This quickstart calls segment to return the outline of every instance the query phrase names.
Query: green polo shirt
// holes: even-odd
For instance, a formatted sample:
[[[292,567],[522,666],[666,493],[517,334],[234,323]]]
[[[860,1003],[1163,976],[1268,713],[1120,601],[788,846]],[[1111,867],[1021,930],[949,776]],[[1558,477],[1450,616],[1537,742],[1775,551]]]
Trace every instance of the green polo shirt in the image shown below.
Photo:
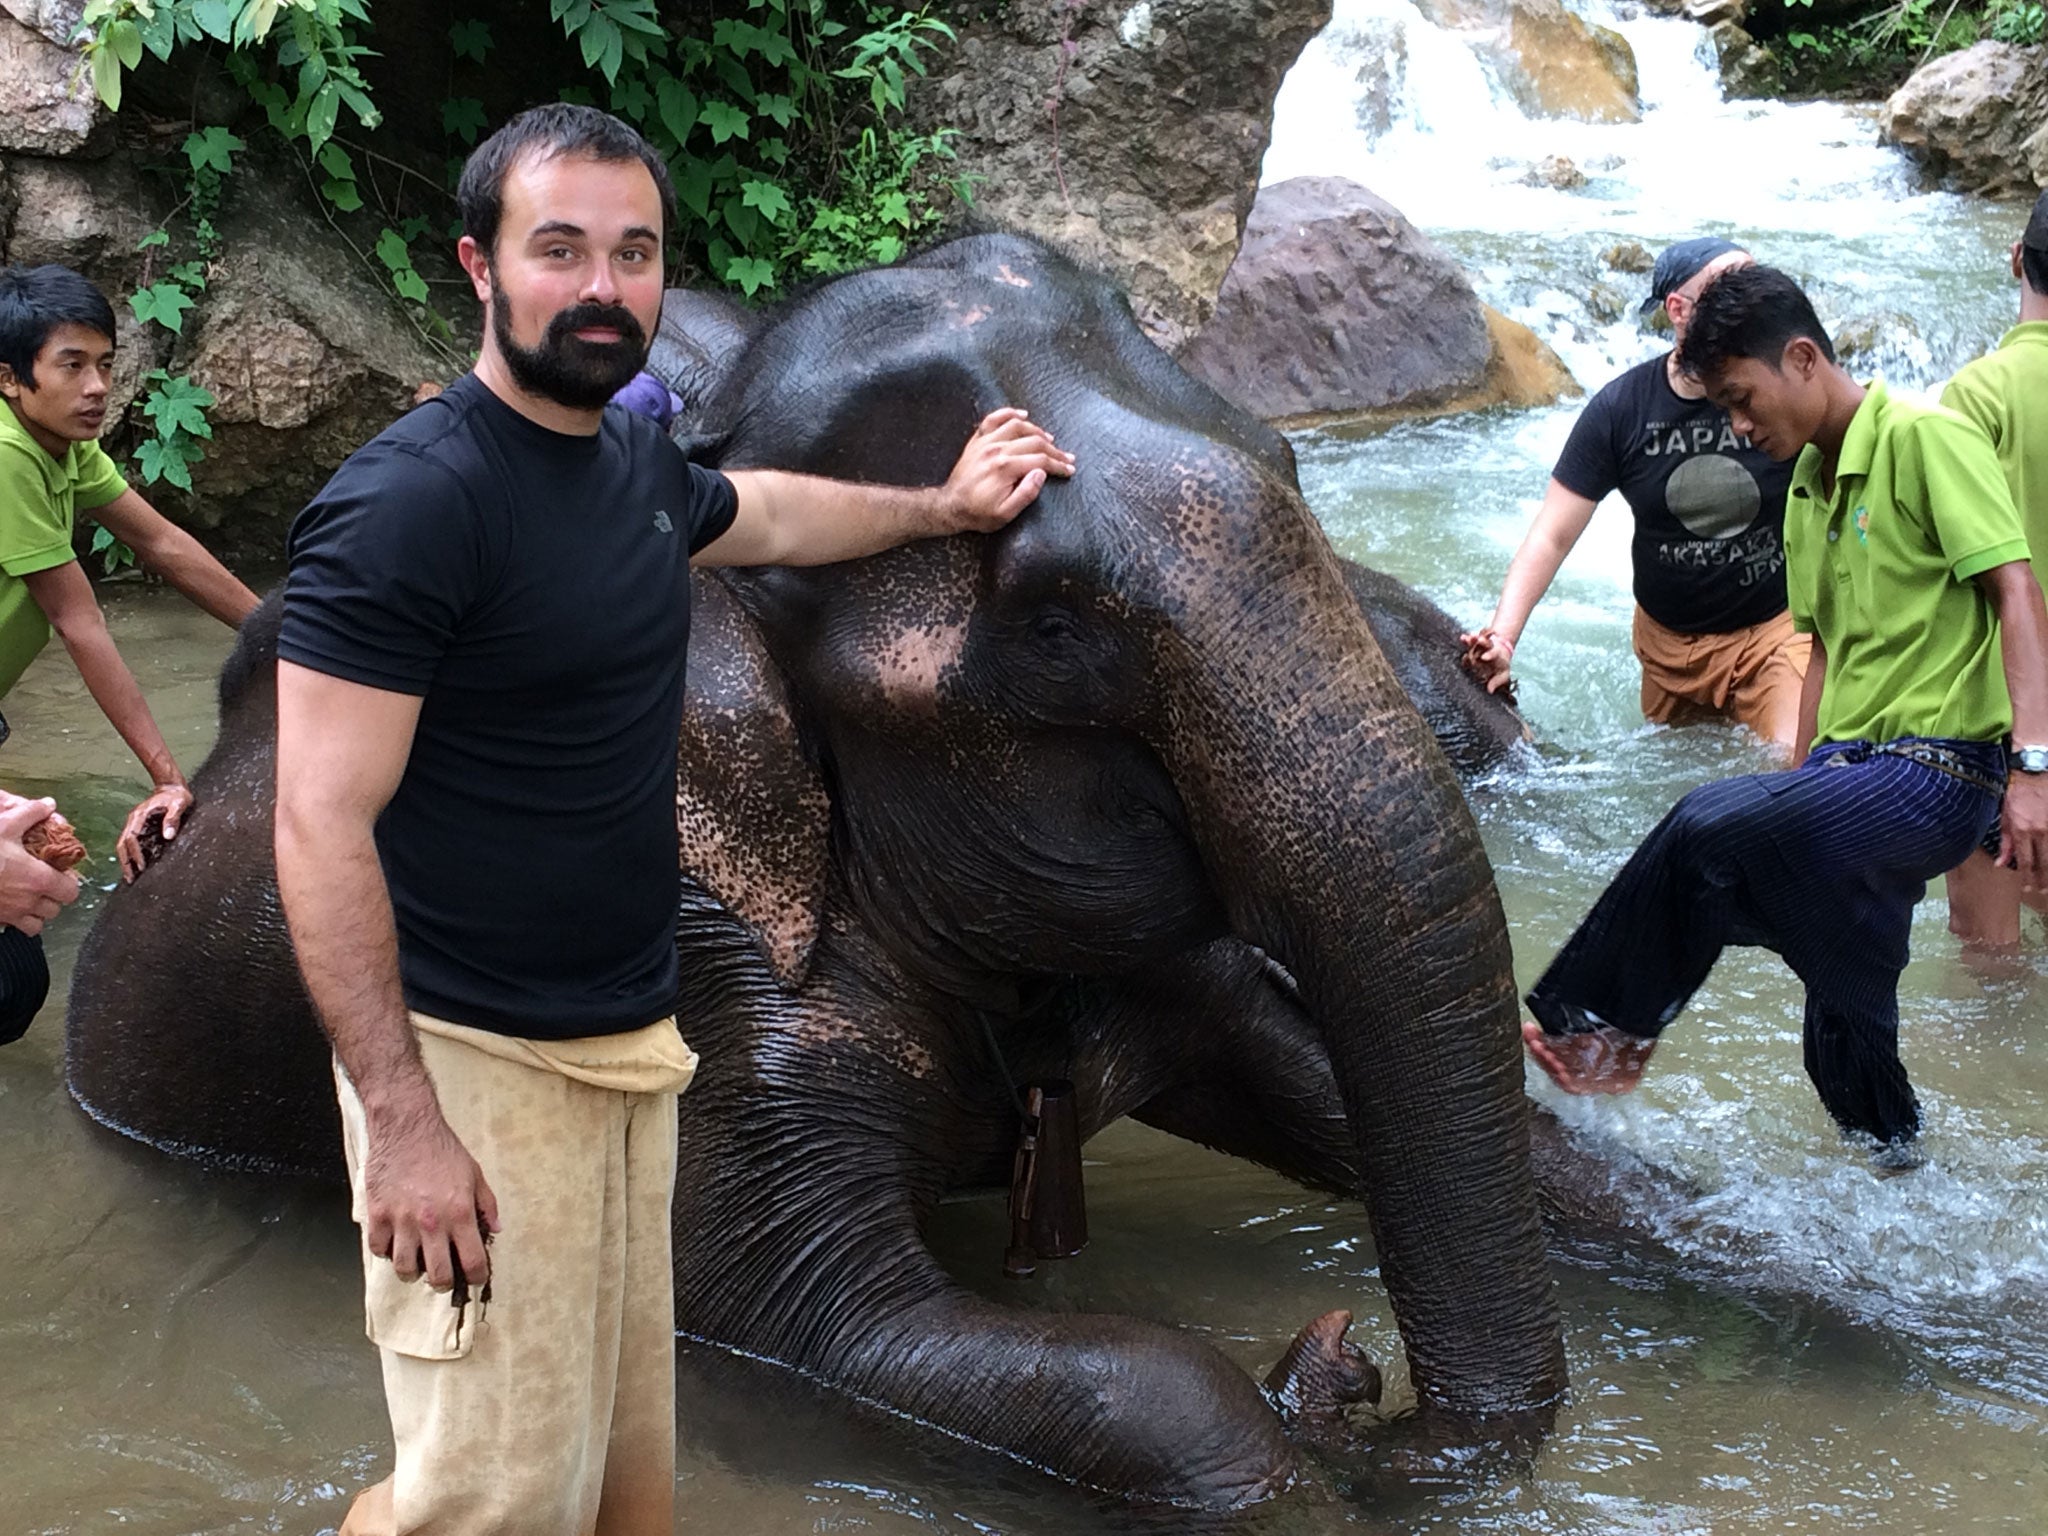
[[[52,634],[47,618],[21,578],[60,566],[75,558],[72,543],[76,513],[105,507],[127,489],[126,482],[97,441],[72,442],[62,457],[53,457],[29,435],[10,404],[0,400],[0,696],[5,696]]]
[[[1942,403],[1974,422],[1991,440],[2022,518],[2037,577],[2048,589],[2048,321],[2020,323],[2005,335],[1996,351],[1964,367],[1943,391]]]
[[[2010,728],[2010,708],[1994,611],[1971,578],[2000,565],[2029,557],[2026,539],[1996,456],[1982,432],[1953,412],[1892,397],[1876,380],[1852,420],[1839,455],[1834,496],[1823,496],[1821,452],[1808,444],[1796,464],[1787,502],[1785,540],[1789,607],[1796,629],[1816,634],[1827,648],[1827,670],[1815,741],[1889,741],[1906,735],[1997,742]]]

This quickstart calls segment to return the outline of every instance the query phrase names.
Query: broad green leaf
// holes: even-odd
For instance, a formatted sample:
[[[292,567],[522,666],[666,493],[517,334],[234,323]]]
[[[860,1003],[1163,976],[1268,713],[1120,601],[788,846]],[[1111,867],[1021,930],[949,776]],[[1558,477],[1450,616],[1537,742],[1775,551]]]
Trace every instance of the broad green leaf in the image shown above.
[[[654,101],[654,97],[643,78],[637,75],[630,75],[614,89],[611,98],[613,112],[638,122],[644,120]]]
[[[424,215],[416,215],[403,220],[398,227],[398,233],[409,244],[428,232],[433,226],[431,218]]]
[[[892,234],[878,237],[868,244],[868,257],[877,264],[888,265],[897,261],[903,253],[905,243],[898,237]]]
[[[233,27],[238,8],[236,0],[192,0],[189,13],[200,30],[208,37],[224,43],[232,41]]]
[[[659,116],[678,148],[684,145],[697,122],[700,105],[698,99],[681,80],[665,74],[658,80],[656,91]]]
[[[792,206],[783,188],[775,183],[762,180],[752,180],[742,184],[742,197],[744,205],[755,209],[772,222],[779,225],[793,212]]]
[[[169,236],[166,230],[159,228],[139,241],[136,247],[138,251],[155,247],[167,246],[169,242]]]
[[[651,4],[640,4],[630,0],[605,0],[604,6],[605,16],[620,27],[641,34],[665,39],[666,34]]]
[[[195,438],[211,439],[213,430],[205,415],[205,409],[216,402],[209,392],[190,384],[182,375],[169,383],[186,387],[174,392],[167,386],[149,394],[144,403],[144,414],[154,422],[159,436],[168,442],[175,441],[174,434],[184,432]]]
[[[483,64],[487,53],[495,45],[488,24],[482,20],[472,19],[455,22],[449,30],[449,40],[457,58],[468,58]]]
[[[749,137],[750,116],[746,111],[727,102],[713,101],[703,107],[697,120],[711,132],[714,145],[723,144],[734,138],[745,139]]]
[[[356,177],[351,158],[341,145],[330,142],[321,150],[316,158],[319,164],[331,176],[341,180],[354,181]]]
[[[912,222],[907,196],[899,190],[893,190],[884,194],[877,200],[875,211],[878,219],[908,228]]]
[[[388,227],[382,230],[375,246],[375,253],[387,268],[395,272],[402,269],[410,269],[412,265],[407,241],[395,230]]]
[[[192,307],[193,302],[182,286],[173,281],[164,281],[130,295],[129,302],[136,319],[144,324],[154,322],[175,333],[182,333],[182,317],[184,312]]]
[[[428,297],[428,287],[424,279],[414,270],[409,268],[392,273],[393,286],[400,295],[415,302],[424,304]]]
[[[758,48],[764,63],[771,67],[795,62],[798,56],[795,49],[782,33],[765,29],[758,29],[760,33]]]
[[[246,148],[244,141],[222,126],[210,126],[187,135],[182,147],[193,171],[207,169],[225,175],[233,170],[232,153]]]
[[[465,144],[474,145],[487,122],[487,116],[483,103],[477,98],[452,98],[443,101],[441,108],[441,121],[444,132],[461,138]]]
[[[756,98],[755,109],[759,115],[771,118],[781,127],[789,129],[796,116],[796,106],[788,96],[776,94],[763,94]]]
[[[694,157],[686,157],[671,165],[672,180],[680,203],[701,221],[708,218],[713,181],[710,167],[703,161]]]
[[[747,204],[743,196],[734,195],[724,200],[720,207],[720,214],[725,224],[745,247],[753,247],[760,228],[761,219],[759,213]]]
[[[339,93],[336,84],[330,80],[312,99],[307,107],[305,130],[315,152],[325,144],[332,135],[339,109]]]
[[[109,24],[101,35],[101,47],[111,49],[126,69],[132,70],[140,63],[143,47],[140,31],[134,21],[120,20]]]
[[[761,289],[775,287],[774,269],[771,263],[759,257],[739,257],[729,261],[724,270],[725,281],[739,285],[750,298]]]
[[[331,177],[322,184],[322,193],[332,205],[342,212],[355,212],[365,205],[355,181]]]
[[[122,81],[120,60],[112,49],[101,46],[94,49],[92,55],[92,69],[95,91],[101,102],[111,111],[118,111],[120,106]]]
[[[204,290],[206,286],[205,263],[195,260],[179,263],[170,267],[167,274],[170,279],[190,289]]]

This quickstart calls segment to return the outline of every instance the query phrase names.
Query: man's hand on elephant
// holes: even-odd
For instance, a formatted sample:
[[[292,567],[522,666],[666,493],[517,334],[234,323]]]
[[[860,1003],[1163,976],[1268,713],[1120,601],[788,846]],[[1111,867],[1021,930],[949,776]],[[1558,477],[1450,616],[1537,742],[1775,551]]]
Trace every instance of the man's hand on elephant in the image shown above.
[[[1510,667],[1515,647],[1514,642],[1493,628],[1486,627],[1474,632],[1462,633],[1459,637],[1463,650],[1461,664],[1466,672],[1484,685],[1489,693],[1496,693],[1510,685]]]
[[[995,531],[1006,525],[1036,498],[1049,476],[1065,478],[1074,474],[1075,457],[1058,447],[1049,431],[1030,421],[1025,410],[1007,406],[986,416],[968,441],[947,482],[943,501],[949,525],[944,532]]]
[[[141,840],[152,817],[161,813],[160,834],[164,841],[174,840],[185,816],[194,805],[194,797],[188,787],[181,782],[158,784],[150,796],[141,802],[129,813],[117,842],[116,853],[124,882],[131,883],[142,873],[148,862]]]
[[[1606,1027],[1582,1033],[1550,1036],[1532,1019],[1523,1023],[1523,1035],[1529,1054],[1563,1091],[1576,1095],[1623,1094],[1637,1087],[1657,1041],[1646,1039]]]
[[[456,1260],[468,1285],[479,1289],[490,1280],[490,1262],[484,1234],[500,1231],[496,1199],[480,1167],[437,1111],[409,1116],[408,1122],[383,1131],[372,1121],[364,1168],[364,1233],[372,1254],[389,1259],[400,1279],[409,1281],[424,1275],[432,1288],[445,1291],[453,1286]]]

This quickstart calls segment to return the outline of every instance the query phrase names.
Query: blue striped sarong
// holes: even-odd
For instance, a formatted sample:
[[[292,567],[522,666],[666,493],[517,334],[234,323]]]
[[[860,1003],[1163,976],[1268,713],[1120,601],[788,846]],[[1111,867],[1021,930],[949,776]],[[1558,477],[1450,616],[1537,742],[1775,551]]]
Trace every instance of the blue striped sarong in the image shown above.
[[[1569,1034],[1605,1025],[1642,1038],[1655,1038],[1679,1014],[1728,944],[1760,945],[1781,955],[1805,986],[1805,1070],[1837,1123],[1888,1143],[1908,1141],[1919,1129],[1919,1108],[1898,1054],[1897,980],[1907,961],[1911,915],[1930,878],[1959,864],[1995,825],[2006,773],[2002,744],[1908,738],[1878,745],[1862,741],[1822,745],[1792,771],[1736,777],[1688,792],[1638,848],[1529,994],[1528,1003],[1546,1033]]]

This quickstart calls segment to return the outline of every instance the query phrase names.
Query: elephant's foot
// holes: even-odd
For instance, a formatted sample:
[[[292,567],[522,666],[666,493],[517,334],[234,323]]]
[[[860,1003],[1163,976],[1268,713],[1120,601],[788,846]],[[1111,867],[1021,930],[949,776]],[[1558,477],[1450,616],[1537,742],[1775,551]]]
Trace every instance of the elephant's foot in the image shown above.
[[[1382,1389],[1381,1372],[1364,1352],[1345,1338],[1353,1318],[1348,1310],[1335,1309],[1310,1322],[1297,1335],[1263,1383],[1283,1419],[1293,1431],[1317,1436],[1342,1427],[1347,1409],[1359,1403],[1378,1404]]]

